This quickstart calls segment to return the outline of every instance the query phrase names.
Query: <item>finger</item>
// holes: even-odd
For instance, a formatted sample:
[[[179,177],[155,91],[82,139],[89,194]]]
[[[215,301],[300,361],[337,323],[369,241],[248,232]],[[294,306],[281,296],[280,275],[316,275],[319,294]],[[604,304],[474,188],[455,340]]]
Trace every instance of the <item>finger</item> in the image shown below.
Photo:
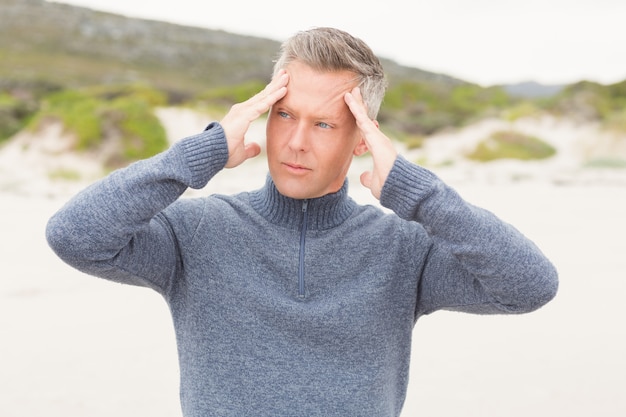
[[[376,144],[376,138],[379,133],[376,123],[370,119],[360,93],[360,89],[356,86],[350,93],[346,93],[345,100],[355,118],[357,126],[360,129],[362,136],[369,151],[372,152]]]
[[[286,85],[281,85],[277,90],[273,91],[266,96],[268,97],[265,97],[265,104],[267,105],[268,109],[278,101],[283,98],[286,94],[287,93],[287,89]],[[288,75],[285,75],[286,79],[288,79]]]
[[[273,76],[271,81],[270,84],[275,83],[282,85],[282,84],[286,74],[288,80],[288,74],[286,70],[285,69],[281,69]]]
[[[287,85],[290,76],[285,72],[284,72],[276,77],[260,92],[251,98],[248,102],[254,109],[256,114],[255,118],[269,110],[269,108],[286,95],[287,91],[286,85]]]
[[[367,119],[367,112],[364,104],[362,98],[359,87],[354,87],[351,91],[346,93],[344,98],[350,110],[357,121],[362,120],[365,116]]]
[[[257,96],[263,99],[284,87],[288,84],[289,76],[284,70],[281,70],[265,87]]]
[[[265,96],[269,95],[280,89],[286,86],[289,80],[289,74],[284,70],[280,70],[258,95]]]
[[[345,94],[344,99],[349,108],[356,120],[358,127],[366,134],[377,130],[377,126],[370,118],[367,112],[367,108],[363,100],[360,92],[360,88],[356,87],[352,91]]]

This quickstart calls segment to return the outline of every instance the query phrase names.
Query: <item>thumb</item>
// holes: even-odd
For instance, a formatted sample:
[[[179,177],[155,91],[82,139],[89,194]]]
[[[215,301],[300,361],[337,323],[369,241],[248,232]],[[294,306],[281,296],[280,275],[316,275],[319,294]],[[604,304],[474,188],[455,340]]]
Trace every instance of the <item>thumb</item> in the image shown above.
[[[245,153],[246,159],[254,158],[255,157],[259,155],[261,151],[261,148],[259,144],[255,142],[252,142],[245,145]]]
[[[364,171],[360,176],[360,181],[362,185],[369,189],[371,189],[372,179],[372,172],[370,171]]]
[[[232,152],[229,153],[229,158],[224,168],[233,168],[238,166],[244,162],[248,159],[253,158],[260,154],[261,150],[260,145],[253,142],[248,144],[242,145],[238,147]]]

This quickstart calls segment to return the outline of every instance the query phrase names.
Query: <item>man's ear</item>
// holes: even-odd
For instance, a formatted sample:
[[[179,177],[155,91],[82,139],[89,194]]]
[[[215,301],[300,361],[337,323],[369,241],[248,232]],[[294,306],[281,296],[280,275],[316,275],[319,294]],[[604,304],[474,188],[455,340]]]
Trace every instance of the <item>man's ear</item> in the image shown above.
[[[368,151],[368,147],[366,142],[363,136],[361,136],[359,143],[358,143],[353,152],[355,156],[360,156],[364,154]],[[372,122],[377,126],[375,127],[379,128],[379,124],[377,120],[372,120]]]
[[[363,137],[361,137],[359,142],[352,153],[356,156],[360,156],[364,154],[368,151],[368,148],[366,143]]]

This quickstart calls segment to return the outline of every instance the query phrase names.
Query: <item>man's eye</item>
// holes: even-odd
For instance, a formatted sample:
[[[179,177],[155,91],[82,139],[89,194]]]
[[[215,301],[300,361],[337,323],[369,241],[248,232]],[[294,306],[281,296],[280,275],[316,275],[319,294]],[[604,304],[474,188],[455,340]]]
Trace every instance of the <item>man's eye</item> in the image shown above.
[[[289,116],[286,112],[282,111],[278,111],[277,113],[279,117],[284,118],[289,118]]]
[[[320,122],[319,121],[318,126],[324,129],[330,129],[331,127],[330,125],[324,122]]]

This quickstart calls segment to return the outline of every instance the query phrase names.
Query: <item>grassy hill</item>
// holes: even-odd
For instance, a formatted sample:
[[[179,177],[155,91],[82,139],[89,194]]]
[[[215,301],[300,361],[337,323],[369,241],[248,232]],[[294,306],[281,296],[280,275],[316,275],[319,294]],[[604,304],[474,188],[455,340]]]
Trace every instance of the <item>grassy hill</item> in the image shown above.
[[[267,81],[280,46],[279,42],[263,38],[244,36],[223,31],[183,26],[162,22],[138,19],[40,0],[0,0],[0,78],[5,82],[19,82],[31,84],[48,84],[72,87],[97,84],[145,81],[158,88],[169,92],[173,97],[190,94],[217,86],[232,85],[251,80]],[[387,60],[385,66],[392,81],[424,81],[455,85],[463,82],[444,75],[401,66]]]
[[[0,0],[0,77],[7,82],[17,82],[30,85],[47,84],[65,87],[144,81],[169,92],[172,96],[190,94],[194,91],[219,84],[233,84],[250,79],[266,79],[271,69],[271,61],[279,46],[275,41],[232,34],[226,32],[180,26],[167,23],[129,18],[78,7],[35,0]]]

